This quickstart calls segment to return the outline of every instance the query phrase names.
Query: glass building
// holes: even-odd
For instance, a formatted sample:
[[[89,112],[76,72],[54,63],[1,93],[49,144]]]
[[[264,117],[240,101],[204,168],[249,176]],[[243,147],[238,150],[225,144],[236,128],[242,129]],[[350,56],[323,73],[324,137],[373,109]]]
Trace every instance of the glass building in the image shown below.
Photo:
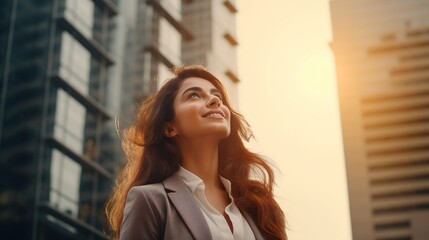
[[[331,4],[333,35],[332,47],[335,53],[343,137],[344,142],[353,240],[420,240],[429,239],[429,58],[429,0],[383,0],[371,1],[349,0],[333,0]]]
[[[10,0],[2,2],[0,27],[2,51],[1,57],[0,148],[0,172],[0,224],[4,239],[106,239],[104,232],[105,220],[102,209],[111,188],[113,178],[122,162],[114,130],[114,114],[119,108],[120,92],[112,89],[120,83],[120,79],[109,78],[108,72],[116,69],[117,53],[112,51],[114,20],[118,13],[117,3],[110,1],[70,0],[36,1]]]
[[[230,79],[236,78],[236,60],[234,47],[235,35],[234,5],[229,1],[214,1],[209,5],[231,15],[227,20],[234,24],[223,23],[218,26],[229,26],[233,30],[215,30],[213,22],[196,27],[187,21],[185,12],[200,1],[159,0],[5,0],[0,7],[0,92],[0,227],[3,239],[108,239],[108,229],[103,208],[112,188],[114,178],[123,165],[124,159],[117,134],[117,117],[121,130],[129,124],[139,103],[156,90],[171,73],[169,68],[185,63],[202,63],[213,69],[217,61],[206,57],[186,58],[196,52],[226,57],[219,71]],[[223,40],[218,47],[200,44],[217,35]],[[193,9],[194,15],[217,15],[213,10],[202,13]],[[224,56],[216,51],[226,51]],[[185,46],[194,43],[189,49]]]

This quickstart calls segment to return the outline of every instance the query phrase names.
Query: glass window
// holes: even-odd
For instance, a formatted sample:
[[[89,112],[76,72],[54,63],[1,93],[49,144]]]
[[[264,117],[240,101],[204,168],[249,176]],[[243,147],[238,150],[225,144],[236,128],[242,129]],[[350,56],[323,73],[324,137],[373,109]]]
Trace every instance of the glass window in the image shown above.
[[[55,148],[52,152],[52,158],[50,172],[51,176],[50,195],[49,200],[50,204],[59,210],[73,217],[77,218],[79,206],[78,205],[79,195],[79,191],[80,179],[82,170],[81,166],[58,151]]]
[[[60,76],[78,91],[85,95],[89,94],[88,93],[88,88],[90,73],[91,65],[91,55],[86,48],[85,48],[67,32],[63,32],[62,35],[61,51],[60,58],[60,68],[59,70]]]
[[[174,75],[169,69],[169,68],[162,63],[161,63],[159,64],[158,65],[158,74],[157,89],[159,90],[162,86],[165,81],[170,78],[174,77]]]
[[[152,58],[150,53],[149,52],[145,52],[144,55],[143,75],[143,89],[142,89],[145,94],[148,95],[150,94],[150,90],[151,72],[151,64]]]
[[[92,31],[94,20],[94,5],[93,1],[87,0],[65,0],[65,11],[64,15],[83,35],[89,38],[92,38]]]
[[[96,199],[97,209],[101,209],[98,212],[97,211],[96,220],[96,227],[100,229],[109,229],[109,227],[105,215],[104,211],[100,211],[104,208],[105,210],[106,200],[110,196],[112,188],[112,180],[100,175],[98,175],[97,186],[97,197]]]
[[[51,154],[51,163],[49,169],[49,199],[48,201],[51,206],[71,217],[78,219],[85,222],[91,222],[92,212],[92,205],[94,178],[94,172],[82,166],[78,163],[64,154],[60,151],[56,149],[52,149]]]
[[[100,151],[99,162],[102,167],[114,175],[118,173],[122,167],[123,163],[123,151],[116,146],[120,146],[120,141],[115,130],[116,124],[113,120],[102,121],[102,124],[100,125],[101,131],[100,143],[99,145]],[[121,123],[117,123],[122,127]]]
[[[73,98],[69,96],[60,88],[57,93],[57,103],[55,116],[54,137],[63,143],[68,147],[74,151],[79,154],[83,154],[84,130],[85,125],[86,109],[82,105]]]
[[[181,21],[182,19],[181,6],[181,0],[160,0],[160,3],[164,8],[167,11],[178,21]]]
[[[166,57],[172,61],[174,65],[179,65],[181,62],[181,35],[168,21],[163,18],[160,18],[159,25],[160,23],[159,30],[159,45],[161,51]]]

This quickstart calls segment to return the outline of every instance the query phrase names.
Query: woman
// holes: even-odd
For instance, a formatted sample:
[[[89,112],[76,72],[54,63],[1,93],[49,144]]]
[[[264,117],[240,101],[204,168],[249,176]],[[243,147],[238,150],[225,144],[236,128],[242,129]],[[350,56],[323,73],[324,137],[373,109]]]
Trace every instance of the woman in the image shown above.
[[[128,162],[119,177],[113,193],[108,202],[106,212],[115,237],[123,240],[138,239],[286,239],[284,215],[273,196],[273,171],[263,159],[245,148],[242,139],[249,140],[252,134],[247,123],[241,115],[233,110],[225,90],[220,81],[202,66],[193,65],[174,68],[175,77],[169,80],[155,95],[148,99],[141,105],[133,125],[124,131],[122,143]],[[255,176],[262,178],[256,181]]]

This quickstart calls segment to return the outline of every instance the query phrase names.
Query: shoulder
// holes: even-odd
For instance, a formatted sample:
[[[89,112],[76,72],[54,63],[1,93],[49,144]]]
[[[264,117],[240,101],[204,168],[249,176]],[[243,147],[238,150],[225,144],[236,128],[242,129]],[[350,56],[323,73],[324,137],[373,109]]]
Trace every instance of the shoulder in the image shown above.
[[[140,237],[147,239],[160,239],[163,231],[161,231],[164,225],[167,209],[168,202],[165,191],[161,183],[157,184],[151,184],[132,187],[128,192],[124,209],[120,235],[120,239],[136,239]]]
[[[133,186],[129,191],[130,192],[139,192],[147,194],[160,194],[165,193],[165,190],[162,184],[163,183],[153,183],[155,184],[150,184]]]
[[[152,184],[135,186],[130,189],[127,195],[124,213],[125,216],[129,215],[133,215],[137,214],[139,218],[150,218],[156,221],[156,222],[160,222],[165,216],[166,211],[168,207],[168,199],[164,187],[160,182],[156,184]]]
[[[127,197],[129,199],[141,199],[145,200],[149,203],[155,203],[162,199],[166,199],[166,192],[162,184],[163,183],[158,183],[154,184],[149,184],[145,185],[133,186],[129,191]]]
[[[166,203],[168,206],[168,192],[174,191],[182,189],[184,184],[176,174],[169,177],[162,182],[158,183],[149,184],[134,186],[128,191],[127,198],[127,202],[137,202],[140,204],[146,204],[151,206],[155,205],[159,207],[166,207]]]

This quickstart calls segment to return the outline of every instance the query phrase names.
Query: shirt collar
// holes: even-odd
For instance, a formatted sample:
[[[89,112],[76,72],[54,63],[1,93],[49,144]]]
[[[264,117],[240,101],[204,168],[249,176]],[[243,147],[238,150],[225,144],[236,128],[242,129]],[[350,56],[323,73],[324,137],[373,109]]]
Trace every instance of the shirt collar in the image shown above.
[[[205,188],[205,186],[203,182],[199,177],[181,166],[180,167],[177,173],[188,187],[191,191],[193,194],[197,189],[198,187],[203,189],[202,190],[206,189]]]
[[[198,189],[203,190],[204,192],[205,186],[203,180],[199,178],[199,177],[181,166],[180,167],[177,173],[188,187],[191,191],[193,193]],[[221,181],[223,184],[231,199],[232,199],[231,192],[231,182],[227,179],[221,176],[219,176]]]
[[[231,182],[227,179],[221,176],[219,176],[221,181],[223,184],[230,198],[233,199],[232,195],[231,194]]]

